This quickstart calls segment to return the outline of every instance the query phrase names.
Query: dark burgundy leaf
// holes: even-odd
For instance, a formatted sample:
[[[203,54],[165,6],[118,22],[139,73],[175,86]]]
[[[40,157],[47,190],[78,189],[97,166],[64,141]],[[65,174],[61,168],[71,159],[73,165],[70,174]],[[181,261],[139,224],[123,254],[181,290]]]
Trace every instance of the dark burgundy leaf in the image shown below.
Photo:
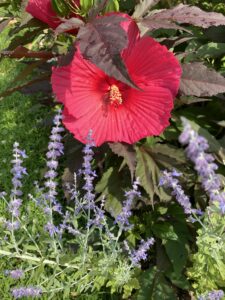
[[[43,59],[32,62],[28,62],[28,63],[24,69],[14,78],[12,82],[10,82],[11,86],[19,85],[18,84],[18,82],[20,82],[26,79],[26,77],[32,73],[35,68],[37,71],[38,67],[39,67],[45,63],[46,65],[46,59]],[[49,69],[48,71],[50,71]]]
[[[81,52],[85,59],[89,60],[101,69],[108,75],[137,89],[137,87],[132,81],[129,75],[125,65],[122,60],[120,54],[123,49],[127,47],[127,36],[125,32],[119,24],[125,19],[118,15],[111,15],[96,19],[79,29],[78,38],[79,45]]]
[[[177,106],[186,105],[190,105],[194,103],[196,103],[212,101],[212,98],[200,98],[193,96],[188,96],[182,95],[184,96],[180,96],[179,99],[176,100],[175,103]]]
[[[19,58],[17,59],[24,58],[34,58],[49,59],[54,57],[55,56],[52,52],[46,51],[32,51],[22,46],[19,46],[15,49],[11,51],[2,51],[0,52],[0,56],[4,56],[14,58]]]
[[[67,54],[66,55],[62,55],[59,59],[58,62],[58,66],[61,66],[59,67],[69,65],[73,59],[74,55],[75,55],[76,49],[74,46],[71,46]]]
[[[132,146],[124,143],[109,143],[109,145],[112,151],[119,156],[123,157],[125,161],[129,168],[131,175],[132,181],[134,175],[136,164],[136,154]]]
[[[32,94],[32,95],[36,93],[42,92],[46,97],[47,93],[48,95],[52,93],[52,88],[49,80],[49,76],[45,76],[48,78],[46,79],[41,78],[33,81],[34,82],[29,82],[29,85],[27,85],[21,88],[20,91],[23,94]]]
[[[203,63],[195,62],[196,63],[183,64],[182,66],[183,72],[180,86],[180,90],[183,95],[193,95],[199,97],[206,97],[216,95],[219,93],[225,93],[225,78],[219,73],[212,69],[207,68]]]
[[[55,33],[57,34],[69,31],[74,29],[79,28],[84,25],[84,23],[81,19],[77,18],[71,18],[69,19],[61,19],[63,22],[55,29]]]
[[[28,82],[15,87],[9,89],[1,93],[0,94],[0,100],[4,99],[3,98],[8,96],[17,91],[21,91],[22,90],[27,93],[28,93],[28,89],[30,94],[31,91],[31,93],[35,92],[33,88],[32,90],[32,86],[34,88],[36,84],[36,92],[38,92],[42,91],[45,86],[46,86],[47,82],[51,90],[50,82],[49,84],[50,74],[45,74],[37,78],[36,78]],[[39,82],[40,84],[37,89],[37,85]],[[29,86],[29,90],[28,88]]]
[[[182,24],[186,23],[201,27],[206,28],[213,26],[225,25],[225,17],[224,15],[220,13],[210,12],[206,12],[195,6],[190,6],[181,4],[171,9],[167,9],[159,11],[154,11],[148,18],[159,22],[166,23],[177,23]]]
[[[170,21],[166,20],[158,20],[158,19],[151,16],[144,18],[140,23],[145,27],[146,27],[150,30],[155,30],[161,28],[168,29],[172,29],[188,31],[190,34],[190,31]]]
[[[132,16],[132,17],[137,19],[143,17],[151,8],[157,4],[160,0],[140,0],[138,4],[135,6],[135,10]]]

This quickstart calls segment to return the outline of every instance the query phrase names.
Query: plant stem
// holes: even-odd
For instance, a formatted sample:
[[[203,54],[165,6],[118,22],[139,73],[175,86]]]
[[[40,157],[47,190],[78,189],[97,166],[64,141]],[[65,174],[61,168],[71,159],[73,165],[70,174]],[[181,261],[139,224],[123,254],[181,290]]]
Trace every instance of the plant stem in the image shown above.
[[[39,262],[43,264],[50,265],[58,265],[64,267],[68,267],[73,268],[78,270],[79,268],[78,266],[69,264],[68,263],[62,264],[58,264],[56,261],[52,260],[45,259],[34,256],[28,255],[30,254],[25,254],[13,253],[9,251],[3,250],[0,249],[0,255],[9,256],[14,258],[18,258],[24,260],[32,261],[37,262]]]

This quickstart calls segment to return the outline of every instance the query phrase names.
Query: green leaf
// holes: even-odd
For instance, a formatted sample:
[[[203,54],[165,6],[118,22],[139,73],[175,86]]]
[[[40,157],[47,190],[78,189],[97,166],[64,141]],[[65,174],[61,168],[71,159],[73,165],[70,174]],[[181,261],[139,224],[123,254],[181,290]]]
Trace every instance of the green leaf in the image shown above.
[[[159,180],[161,176],[160,169],[165,169],[165,167],[176,167],[176,163],[179,158],[181,151],[176,152],[176,148],[164,145],[157,144],[153,147],[149,147],[144,145],[136,148],[137,158],[136,175],[139,179],[141,184],[146,191],[150,197],[150,201],[153,206],[153,201],[155,193],[159,197],[161,201],[167,201],[171,199],[171,196],[165,193],[163,189],[159,185]],[[186,161],[181,158],[180,163],[183,161]],[[171,159],[169,155],[174,157]],[[172,154],[175,151],[173,155]]]
[[[178,240],[178,236],[175,231],[174,226],[167,222],[162,222],[160,223],[156,223],[152,225],[152,230],[155,236],[156,236],[161,239],[172,240],[176,241]]]
[[[136,295],[135,300],[166,300],[174,300],[178,299],[173,289],[169,283],[165,278],[162,273],[160,273],[156,268],[152,268],[148,270],[143,272],[140,279],[140,282],[141,288]]]
[[[94,5],[94,0],[80,0],[80,6],[82,11],[86,13],[88,13],[89,9]]]
[[[109,212],[114,216],[115,216],[120,213],[122,205],[121,204],[124,195],[122,189],[120,188],[121,186],[121,176],[118,172],[118,169],[114,167],[110,167],[103,175],[101,179],[96,185],[95,189],[97,193],[101,193],[102,195],[106,196],[105,209]]]
[[[181,273],[187,261],[188,253],[188,252],[185,246],[185,243],[182,243],[182,241],[174,241],[168,240],[167,242],[166,240],[165,246],[166,252],[169,257],[171,262],[173,266],[174,272],[178,275]]]
[[[133,179],[136,163],[136,154],[132,146],[124,143],[109,143],[109,146],[113,152],[119,156],[121,156],[124,158],[125,162],[128,166],[131,174],[131,178]]]
[[[105,13],[110,12],[118,12],[119,10],[119,4],[118,0],[110,0],[108,4],[105,9]]]
[[[201,58],[211,58],[209,57],[215,58],[223,56],[225,53],[225,43],[215,43],[211,42],[211,43],[206,44],[200,47],[197,51],[196,55]]]
[[[65,0],[51,0],[51,3],[54,10],[59,16],[64,17],[68,15],[70,11],[69,7]]]

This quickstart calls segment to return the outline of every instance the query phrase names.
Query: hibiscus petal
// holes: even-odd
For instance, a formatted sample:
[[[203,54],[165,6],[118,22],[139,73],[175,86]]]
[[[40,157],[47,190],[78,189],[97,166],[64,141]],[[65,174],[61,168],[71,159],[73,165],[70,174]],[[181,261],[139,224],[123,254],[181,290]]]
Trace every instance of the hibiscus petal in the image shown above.
[[[34,17],[42,21],[43,22],[48,24],[51,28],[55,29],[61,22],[57,16],[55,11],[52,9],[51,0],[29,0],[29,1],[26,7],[26,11],[32,15]]]
[[[71,115],[77,118],[87,114],[90,111],[94,111],[98,108],[102,107],[103,101],[103,96],[107,93],[109,86],[106,80],[105,81],[106,76],[103,71],[102,71],[89,61],[85,60],[81,55],[78,49],[70,65],[63,67],[53,68],[52,77],[51,81],[52,83],[53,90],[58,100],[63,103],[67,107],[69,107],[70,116]]]
[[[121,26],[127,33],[128,43],[126,49],[123,50],[121,54],[125,61],[126,61],[126,58],[131,54],[133,49],[135,46],[135,45],[140,38],[140,35],[138,27],[136,23],[136,22],[133,21],[132,18],[125,14],[121,14],[121,16],[127,17],[125,18],[128,20],[121,22]]]
[[[137,140],[147,136],[160,135],[162,132],[169,124],[170,113],[173,107],[173,99],[172,95],[170,91],[164,88],[156,86],[141,86],[143,91],[133,89],[129,89],[124,93],[123,97],[128,100],[124,102],[124,106],[129,112],[132,117],[133,130],[135,131]]]
[[[102,71],[93,64],[82,57],[78,49],[70,65],[53,69],[52,82],[53,90],[56,95],[58,100],[64,103],[65,108],[63,113],[64,117],[63,123],[74,135],[80,142],[87,143],[86,139],[90,130],[93,132],[93,138],[97,146],[105,142],[126,142],[131,144],[147,136],[158,135],[169,125],[170,112],[173,107],[173,99],[178,89],[181,72],[180,65],[172,53],[151,38],[147,37],[140,39],[136,25],[129,16],[126,21],[122,22],[120,26],[125,26],[128,33],[129,44],[127,49],[123,51],[122,56],[133,79],[142,90],[137,90],[130,87],[109,77]],[[114,94],[112,94],[112,86],[114,86]],[[120,97],[121,102],[115,97]]]
[[[126,142],[131,144],[147,136],[158,135],[169,125],[170,112],[173,105],[173,99],[171,93],[166,89],[157,87],[153,90],[151,86],[149,89],[143,92],[132,89],[128,90],[126,95],[122,95],[128,99],[124,104],[117,108],[109,106],[104,115],[101,109],[90,110],[86,115],[79,118],[75,118],[69,114],[67,110],[64,111],[64,124],[74,135],[77,139],[84,143],[85,143],[89,131],[92,130],[93,134],[93,138],[97,146],[98,146],[105,142]]]
[[[130,74],[133,74],[133,78],[137,85],[141,82],[145,81],[154,85],[164,87],[169,89],[174,97],[176,96],[179,86],[180,78],[182,70],[178,61],[172,53],[168,51],[166,47],[161,45],[156,41],[150,37],[142,37],[136,44],[130,56],[126,60],[126,64],[128,68]]]
[[[56,27],[60,25],[62,22],[56,12],[53,10],[51,0],[29,0],[27,5],[26,7],[26,11],[32,15],[32,16],[49,25],[52,29],[56,29]],[[73,1],[74,7],[81,5],[79,0],[75,0]],[[75,30],[68,31],[71,33],[75,33],[77,32],[76,28]],[[72,13],[71,16],[80,17],[76,15]]]

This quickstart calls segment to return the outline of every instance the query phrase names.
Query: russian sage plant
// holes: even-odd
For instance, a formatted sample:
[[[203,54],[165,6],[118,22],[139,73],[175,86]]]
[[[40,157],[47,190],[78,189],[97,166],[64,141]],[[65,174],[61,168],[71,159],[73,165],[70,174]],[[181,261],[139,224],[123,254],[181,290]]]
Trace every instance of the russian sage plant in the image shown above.
[[[59,159],[63,152],[62,134],[64,130],[61,124],[61,113],[59,112],[55,117],[46,156],[46,169],[43,186],[35,182],[36,190],[36,195],[29,195],[29,199],[23,199],[22,188],[22,180],[24,176],[29,176],[23,165],[23,161],[26,157],[25,151],[21,150],[18,143],[14,143],[12,166],[12,190],[10,196],[1,191],[0,199],[5,202],[5,211],[4,216],[1,220],[1,234],[0,255],[11,260],[16,267],[12,269],[5,270],[5,276],[11,278],[12,282],[10,293],[13,298],[17,299],[25,297],[41,297],[41,299],[69,299],[70,297],[101,292],[122,293],[124,298],[129,297],[133,289],[139,289],[139,283],[136,276],[139,271],[141,261],[147,259],[148,251],[154,243],[154,239],[150,237],[145,241],[143,239],[137,249],[132,249],[122,235],[133,227],[128,218],[132,215],[132,205],[134,198],[141,196],[138,190],[138,181],[134,181],[132,190],[125,192],[125,198],[121,212],[114,218],[104,212],[104,198],[97,204],[94,183],[96,175],[91,166],[94,153],[93,151],[94,143],[91,137],[91,131],[87,139],[87,143],[83,150],[84,156],[84,161],[79,174],[74,174],[74,182],[72,186],[66,186],[71,200],[66,202],[58,192],[59,178],[58,173]],[[77,176],[83,177],[83,185],[82,189],[77,188]]]
[[[179,138],[182,145],[186,146],[185,150],[188,158],[194,163],[194,167],[199,177],[203,190],[208,196],[209,200],[209,204],[203,214],[199,209],[193,209],[189,198],[184,192],[178,180],[182,174],[174,170],[170,172],[166,170],[163,172],[159,184],[172,190],[172,194],[180,205],[183,207],[184,211],[188,216],[188,220],[192,222],[198,221],[201,225],[197,232],[197,239],[196,244],[198,248],[197,252],[192,257],[192,265],[188,270],[187,274],[189,279],[193,282],[193,287],[199,300],[219,300],[224,298],[224,292],[220,289],[225,287],[225,215],[225,192],[224,183],[221,176],[215,172],[218,168],[215,162],[213,155],[209,153],[209,146],[206,139],[193,130],[189,122],[185,118],[181,118],[184,128]]]

